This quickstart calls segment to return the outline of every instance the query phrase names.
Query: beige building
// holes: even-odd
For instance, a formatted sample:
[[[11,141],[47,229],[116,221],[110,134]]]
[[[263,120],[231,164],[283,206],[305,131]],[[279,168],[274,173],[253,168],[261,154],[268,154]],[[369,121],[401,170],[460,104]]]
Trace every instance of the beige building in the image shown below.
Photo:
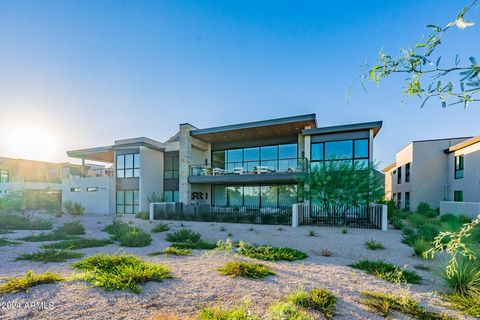
[[[396,161],[383,169],[385,176],[385,191],[387,200],[393,200],[396,204],[398,208],[415,210],[420,202],[425,202],[434,208],[438,208],[441,201],[445,201],[453,194],[450,185],[450,156],[444,151],[469,139],[468,137],[413,141],[406,146],[396,154]]]

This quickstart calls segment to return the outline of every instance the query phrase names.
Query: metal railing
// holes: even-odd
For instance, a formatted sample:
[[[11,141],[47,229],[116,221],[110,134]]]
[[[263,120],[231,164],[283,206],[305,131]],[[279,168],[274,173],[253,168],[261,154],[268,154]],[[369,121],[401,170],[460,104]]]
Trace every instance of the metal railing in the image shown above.
[[[299,215],[298,222],[299,225],[312,226],[343,227],[370,229],[382,229],[382,207],[378,205],[339,206],[331,205],[300,205],[298,215]]]
[[[269,174],[290,173],[305,172],[308,167],[306,158],[282,158],[284,159],[264,160],[256,160],[248,161],[230,162],[215,164],[208,164],[190,165],[190,176],[220,176],[224,175]]]
[[[282,206],[261,207],[257,206],[237,206],[219,207],[207,205],[184,205],[181,203],[159,203],[153,205],[154,219],[165,220],[193,221],[212,222],[236,223],[259,224],[284,225],[292,225],[292,205]]]

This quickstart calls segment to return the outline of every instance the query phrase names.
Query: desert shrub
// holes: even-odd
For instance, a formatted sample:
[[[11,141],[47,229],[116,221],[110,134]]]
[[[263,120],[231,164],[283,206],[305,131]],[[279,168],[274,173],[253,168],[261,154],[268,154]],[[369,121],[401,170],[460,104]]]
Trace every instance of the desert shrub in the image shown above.
[[[321,312],[327,319],[332,319],[334,310],[337,298],[328,290],[321,288],[314,288],[308,291],[297,291],[287,296],[287,301],[294,304],[302,307],[307,308],[313,309]]]
[[[267,318],[269,320],[314,320],[315,318],[309,315],[305,312],[293,304],[288,302],[279,302],[272,305],[268,310],[269,314]]]
[[[57,232],[72,235],[81,235],[85,234],[85,230],[84,226],[79,222],[81,221],[73,221],[75,222],[65,223],[60,227],[56,229]]]
[[[237,252],[242,255],[252,258],[263,260],[268,260],[272,261],[283,260],[290,261],[304,259],[308,257],[308,255],[301,251],[287,247],[283,248],[278,248],[267,246],[256,246],[242,242],[239,247]]]
[[[134,228],[132,228],[132,229],[123,234],[118,237],[119,244],[122,246],[129,247],[144,247],[150,245],[152,240],[151,236],[147,233],[140,229]]]
[[[81,238],[76,238],[78,239],[65,240],[57,242],[50,244],[40,246],[45,249],[69,249],[74,250],[86,248],[98,247],[102,247],[113,243],[113,241],[109,239],[103,239]]]
[[[457,268],[457,272],[450,274],[444,272],[443,275],[444,278],[452,289],[454,294],[457,294],[463,296],[467,296],[472,295],[480,297],[480,260],[476,259],[472,259],[467,256],[458,255],[455,257],[455,261]]]
[[[0,229],[7,230],[49,230],[53,228],[53,224],[49,221],[44,219],[38,218],[29,218],[22,216],[18,214],[6,213],[8,214],[0,214]]]
[[[436,210],[432,209],[429,204],[424,202],[420,202],[417,207],[417,213],[429,217],[436,217],[437,215],[437,214]]]
[[[183,256],[189,255],[191,252],[190,250],[186,249],[177,248],[173,247],[166,247],[163,251],[162,253],[166,255],[170,255]]]
[[[106,226],[103,230],[111,235],[112,240],[118,240],[120,236],[132,230],[134,228],[123,222],[118,220],[114,220],[110,225]]]
[[[385,249],[384,245],[377,241],[373,239],[372,239],[365,241],[365,243],[364,244],[367,249],[372,250],[380,250]]]
[[[392,282],[405,282],[413,284],[420,284],[422,279],[416,272],[412,271],[408,271],[395,265],[379,260],[371,261],[373,260],[362,260],[349,266],[356,269],[362,270],[379,278]]]
[[[348,229],[346,228],[342,228],[342,234],[347,234],[348,233]]]
[[[327,249],[323,249],[321,252],[321,256],[328,257],[329,257],[333,254],[332,253],[331,251]]]
[[[414,213],[409,215],[408,215],[406,219],[410,222],[410,224],[414,226],[414,227],[418,227],[425,224],[429,223],[431,220],[431,218],[427,217],[427,216],[416,213]]]
[[[152,232],[156,233],[165,232],[170,230],[170,228],[167,224],[163,223],[158,223],[152,230]]]
[[[394,227],[395,229],[399,230],[403,228],[404,227],[404,223],[403,221],[400,217],[396,216],[395,216],[391,218],[390,222]]]
[[[85,210],[85,208],[78,202],[64,201],[63,204],[63,206],[66,212],[71,215],[83,215]]]
[[[1,197],[0,198],[0,213],[11,213],[20,211],[24,205],[24,198],[22,193],[18,191],[13,191]]]
[[[81,278],[89,282],[96,287],[103,287],[106,291],[119,290],[128,290],[135,293],[140,293],[141,289],[140,284],[151,281],[159,282],[165,279],[172,278],[171,272],[165,265],[161,265],[149,263],[134,255],[126,254],[118,254],[112,255],[102,254],[98,254],[86,258],[73,264],[73,267],[83,271]]]
[[[216,244],[207,242],[201,239],[199,241],[192,243],[172,243],[171,246],[176,248],[183,249],[187,249],[206,250],[211,250],[216,248],[217,246]]]
[[[315,230],[311,230],[308,232],[308,236],[316,236],[317,234]]]
[[[239,306],[228,309],[224,309],[219,306],[212,306],[210,307],[202,308],[200,312],[197,317],[197,320],[257,320],[258,318],[251,313],[245,306]]]
[[[27,291],[29,288],[43,284],[56,283],[65,280],[59,275],[54,273],[48,272],[37,274],[30,270],[25,275],[17,277],[7,277],[5,283],[0,284],[0,295],[9,293],[13,293],[23,291]]]
[[[167,233],[166,236],[165,240],[169,242],[186,243],[194,243],[198,242],[201,238],[200,234],[189,229],[180,229],[182,230],[175,231],[171,233]]]
[[[450,294],[445,296],[446,300],[449,302],[451,307],[459,310],[466,314],[476,318],[480,318],[480,297],[472,295],[468,296],[464,296],[457,294]]]
[[[424,256],[424,253],[428,251],[432,246],[430,242],[425,240],[422,238],[416,238],[412,243],[411,245],[414,251],[414,254],[419,257],[425,259],[428,257]]]
[[[138,212],[135,216],[137,218],[145,220],[149,220],[150,218],[150,213],[145,211],[140,211],[142,212]]]
[[[42,262],[46,263],[51,262],[63,262],[69,259],[79,258],[83,256],[83,254],[67,250],[59,249],[43,249],[43,250],[31,253],[23,253],[14,260],[25,260],[37,262]]]
[[[426,224],[419,226],[417,229],[417,235],[422,238],[428,241],[433,241],[440,231],[438,226],[434,224]]]
[[[7,246],[11,246],[20,244],[20,242],[16,241],[12,241],[6,238],[0,238],[0,247]]]
[[[414,319],[437,320],[446,320],[455,319],[447,315],[433,312],[427,310],[423,307],[418,302],[411,299],[406,296],[397,296],[386,293],[361,291],[361,294],[367,298],[359,301],[361,303],[367,306],[373,311],[380,313],[384,317],[388,319],[392,311],[400,312],[413,318]]]
[[[46,233],[42,233],[37,235],[24,236],[26,237],[19,238],[19,240],[30,242],[37,242],[52,241],[69,240],[77,238],[77,236],[65,234],[66,233],[57,232],[53,231],[55,232]]]
[[[227,275],[233,277],[242,277],[247,278],[260,279],[275,274],[269,267],[262,264],[256,264],[236,260],[238,261],[232,261],[227,263],[221,267],[217,269],[222,275]]]

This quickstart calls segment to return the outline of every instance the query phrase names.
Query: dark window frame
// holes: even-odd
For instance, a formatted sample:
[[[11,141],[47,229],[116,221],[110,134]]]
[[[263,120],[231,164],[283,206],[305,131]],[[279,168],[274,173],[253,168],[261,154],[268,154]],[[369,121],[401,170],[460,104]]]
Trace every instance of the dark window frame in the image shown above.
[[[460,179],[464,178],[464,156],[463,154],[454,157],[454,179]]]
[[[362,160],[367,160],[370,166],[370,138],[361,138],[359,139],[344,139],[328,141],[313,143],[311,143],[310,148],[310,161],[311,165],[315,165],[319,164],[324,166],[328,163],[332,161],[351,161],[353,167],[355,161]],[[352,158],[346,159],[326,159],[326,151],[325,144],[332,142],[339,142],[341,141],[351,141],[352,145]],[[356,157],[355,154],[355,141],[367,141],[367,157]],[[312,149],[314,145],[319,145],[321,144],[323,145],[322,152],[323,152],[321,160],[314,160],[312,157],[313,151]]]
[[[135,189],[131,189],[127,190],[116,190],[115,197],[115,212],[118,214],[133,214],[138,213],[139,211],[140,200],[139,195],[139,190]],[[125,196],[125,192],[132,192],[132,203],[126,203],[125,201],[126,197]],[[118,200],[119,192],[123,193],[122,194],[123,199],[123,203],[119,205]],[[132,207],[132,211],[131,213],[127,213],[126,210],[127,205]],[[138,200],[136,203],[135,200],[135,193],[138,194]],[[119,210],[119,206],[123,206],[123,210]]]
[[[410,181],[410,174],[411,164],[409,163],[408,162],[405,166],[405,183],[411,182]]]
[[[406,210],[410,210],[410,192],[405,192],[405,201],[404,199],[405,204],[405,208]]]
[[[402,181],[402,167],[398,167],[397,172],[397,184],[401,184],[402,183],[401,179]]]
[[[463,192],[463,190],[454,190],[454,202],[463,202],[464,197]]]
[[[116,177],[119,178],[126,179],[139,178],[140,176],[140,153],[138,152],[133,152],[135,153],[118,154],[116,155],[115,160]],[[133,163],[132,167],[126,167],[126,157],[130,154],[133,158]],[[123,157],[123,168],[118,168],[118,157]],[[127,178],[126,174],[127,169],[128,170],[132,170],[132,176]],[[135,166],[135,155],[138,155],[139,159],[138,164],[138,166]],[[119,175],[119,172],[121,172],[124,174]]]

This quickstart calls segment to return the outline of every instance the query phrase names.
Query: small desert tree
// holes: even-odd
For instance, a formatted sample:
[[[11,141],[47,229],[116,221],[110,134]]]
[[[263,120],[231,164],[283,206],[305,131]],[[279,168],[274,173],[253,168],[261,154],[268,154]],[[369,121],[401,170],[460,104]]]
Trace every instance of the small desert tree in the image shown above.
[[[304,185],[303,191],[305,199],[310,199],[313,204],[319,204],[332,210],[334,214],[339,213],[341,209],[346,210],[351,206],[363,205],[382,200],[384,195],[383,184],[372,166],[352,165],[352,161],[333,160],[335,161],[327,161],[323,164],[318,166],[313,166],[309,173],[298,177],[299,182]]]

